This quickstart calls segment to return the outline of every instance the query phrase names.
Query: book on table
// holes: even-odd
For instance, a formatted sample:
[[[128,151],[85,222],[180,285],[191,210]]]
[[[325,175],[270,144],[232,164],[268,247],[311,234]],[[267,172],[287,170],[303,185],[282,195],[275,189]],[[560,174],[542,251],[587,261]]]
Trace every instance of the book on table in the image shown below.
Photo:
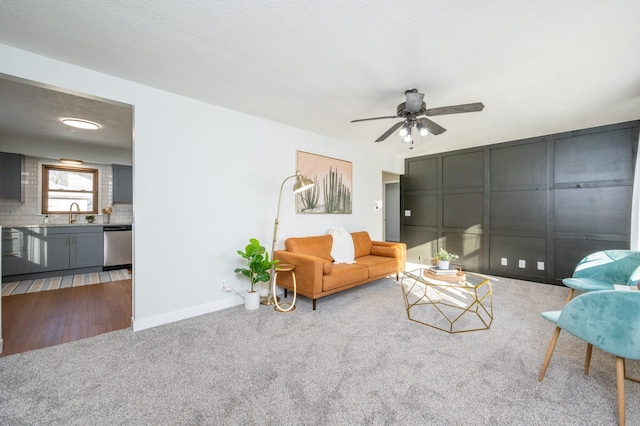
[[[437,275],[456,275],[458,271],[458,270],[454,268],[452,269],[443,269],[436,267],[431,267],[427,270],[432,274]]]

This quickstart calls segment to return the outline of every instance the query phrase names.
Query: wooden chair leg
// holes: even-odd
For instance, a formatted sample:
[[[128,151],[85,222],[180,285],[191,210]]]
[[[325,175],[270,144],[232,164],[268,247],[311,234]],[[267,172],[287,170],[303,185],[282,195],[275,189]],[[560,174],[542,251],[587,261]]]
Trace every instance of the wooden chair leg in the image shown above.
[[[624,383],[625,377],[624,368],[625,370],[624,362],[624,358],[616,357],[616,376],[617,388],[618,400],[619,422],[619,426],[625,426],[626,419],[625,418],[625,394]]]
[[[568,296],[565,302],[565,304],[569,302],[572,299],[574,292],[575,289],[571,288],[569,288],[569,291]]]
[[[589,373],[590,362],[592,353],[593,345],[591,344],[587,344],[586,356],[585,363],[584,371],[584,375],[588,375]]]
[[[561,329],[560,327],[556,327],[547,351],[541,370],[538,380],[541,383],[545,374],[553,352],[559,336]]]

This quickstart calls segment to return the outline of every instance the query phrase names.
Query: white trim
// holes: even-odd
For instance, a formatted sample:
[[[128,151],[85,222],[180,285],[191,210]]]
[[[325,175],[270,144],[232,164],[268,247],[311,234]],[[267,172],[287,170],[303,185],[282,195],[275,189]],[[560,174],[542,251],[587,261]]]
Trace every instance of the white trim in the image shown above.
[[[244,304],[244,300],[239,296],[236,296],[218,301],[195,306],[189,308],[170,312],[152,317],[135,320],[137,319],[132,318],[132,330],[135,332],[162,325],[210,313],[236,306]]]

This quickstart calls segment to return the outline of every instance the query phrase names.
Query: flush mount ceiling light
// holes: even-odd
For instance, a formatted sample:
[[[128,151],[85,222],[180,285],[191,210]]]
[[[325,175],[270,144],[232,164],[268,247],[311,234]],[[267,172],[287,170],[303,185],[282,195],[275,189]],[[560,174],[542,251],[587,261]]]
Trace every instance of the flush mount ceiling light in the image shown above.
[[[96,130],[102,127],[97,123],[87,120],[75,118],[62,118],[61,121],[66,125],[77,128],[89,130]]]
[[[60,161],[61,163],[78,165],[84,164],[82,160],[73,159],[61,158]]]

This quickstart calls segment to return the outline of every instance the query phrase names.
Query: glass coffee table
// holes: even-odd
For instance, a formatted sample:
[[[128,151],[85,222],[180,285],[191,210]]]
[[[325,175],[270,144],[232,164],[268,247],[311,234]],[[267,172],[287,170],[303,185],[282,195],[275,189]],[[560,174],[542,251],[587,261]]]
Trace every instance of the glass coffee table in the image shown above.
[[[409,320],[450,333],[457,333],[490,329],[493,319],[492,289],[489,277],[465,272],[452,276],[437,277],[429,273],[427,268],[421,268],[412,271],[404,272],[401,283],[406,309]]]

